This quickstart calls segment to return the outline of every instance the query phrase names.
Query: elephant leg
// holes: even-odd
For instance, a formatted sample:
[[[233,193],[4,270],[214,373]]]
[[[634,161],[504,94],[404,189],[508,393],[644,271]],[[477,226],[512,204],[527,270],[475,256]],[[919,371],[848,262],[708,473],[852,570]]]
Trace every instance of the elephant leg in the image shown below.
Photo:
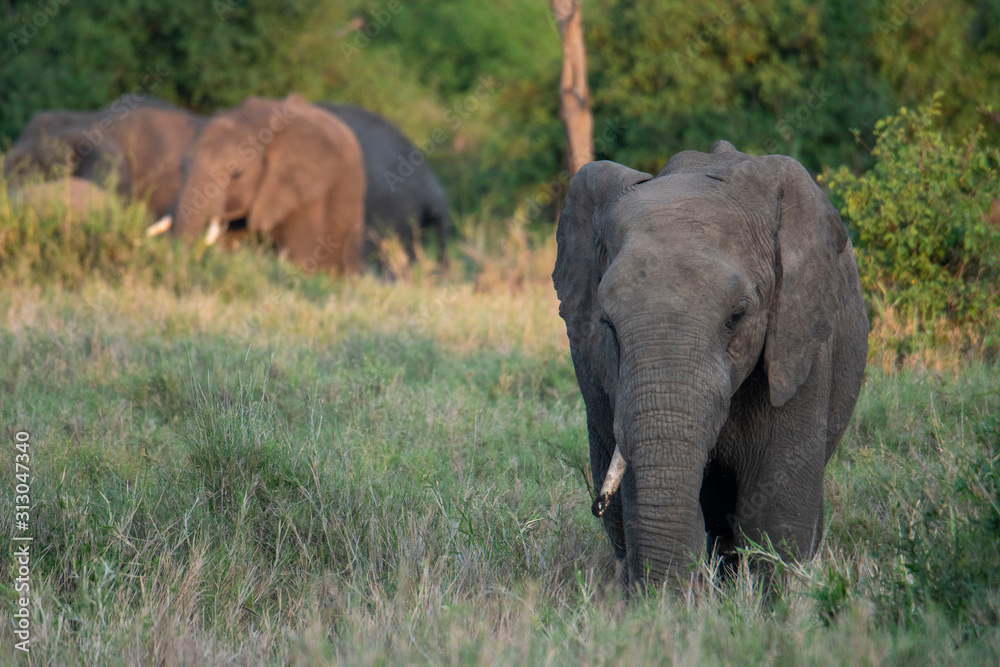
[[[706,528],[710,534],[723,537],[714,545],[722,554],[769,541],[782,557],[809,558],[822,532],[823,494],[823,474],[826,458],[826,408],[828,397],[821,382],[806,386],[782,408],[774,409],[770,404],[767,389],[767,379],[762,366],[758,366],[731,399],[730,416],[722,431],[703,483],[702,503],[706,516]]]
[[[768,539],[782,557],[808,559],[814,551],[822,532],[823,510],[823,443],[814,437],[811,446],[803,446],[804,452],[794,449],[775,452],[763,467],[763,474],[753,483],[740,490],[734,521],[737,546],[748,546],[748,540],[761,544]]]
[[[322,201],[301,208],[285,222],[272,230],[270,238],[279,252],[286,252],[289,259],[310,273],[318,269],[332,269],[341,274],[352,274],[360,271],[363,226],[353,220],[345,221],[335,216],[331,222]]]
[[[718,557],[724,574],[735,572],[738,564],[738,556],[730,518],[735,515],[738,496],[738,482],[736,474],[732,468],[716,458],[711,458],[705,469],[699,499],[704,518],[707,538],[706,548],[709,555]]]
[[[447,214],[438,213],[426,208],[421,219],[421,229],[433,229],[436,235],[438,258],[439,263],[444,267],[448,265],[447,246],[448,220]]]
[[[286,255],[288,259],[310,273],[314,271],[321,265],[319,260],[320,244],[320,226],[317,219],[317,212],[314,205],[295,212],[280,224],[274,227],[270,232],[269,237],[277,252]]]
[[[823,509],[823,476],[826,459],[827,433],[826,420],[828,395],[808,388],[774,412],[766,425],[770,437],[764,437],[752,445],[739,473],[738,496],[733,524],[737,546],[748,546],[748,540],[761,544],[768,539],[782,558],[809,559],[814,552],[822,533]]]
[[[740,493],[737,514],[744,517],[740,525],[747,537],[756,541],[766,534],[781,557],[808,560],[814,553],[822,536],[823,518],[823,478],[829,439],[829,411],[831,388],[829,358],[821,356],[813,365],[812,375],[786,404],[772,412],[769,437],[762,438],[756,474],[746,474],[746,483]]]

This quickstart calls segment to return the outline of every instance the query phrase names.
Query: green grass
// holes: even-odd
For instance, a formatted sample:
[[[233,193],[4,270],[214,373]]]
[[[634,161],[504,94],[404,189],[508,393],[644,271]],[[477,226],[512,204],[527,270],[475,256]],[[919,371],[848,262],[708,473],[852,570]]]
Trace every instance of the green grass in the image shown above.
[[[512,241],[497,259],[475,255],[490,281],[427,277],[389,284],[369,276],[340,282],[303,277],[257,248],[231,254],[190,252],[160,239],[135,241],[138,221],[122,228],[133,255],[101,255],[85,266],[70,246],[0,274],[0,419],[6,440],[0,534],[13,535],[13,432],[30,432],[33,506],[32,659],[37,664],[438,664],[660,664],[995,664],[1000,656],[1000,556],[998,367],[975,361],[946,373],[871,368],[851,426],[827,471],[827,533],[821,554],[808,565],[784,567],[782,593],[772,605],[761,604],[759,585],[744,574],[728,585],[701,576],[687,598],[656,594],[626,602],[617,584],[609,545],[589,508],[585,419],[553,290],[533,263],[546,264],[550,245],[532,255]],[[4,618],[14,612],[12,541],[0,545],[0,590]],[[24,662],[8,630],[0,644],[0,664]],[[170,257],[169,270],[147,263]]]

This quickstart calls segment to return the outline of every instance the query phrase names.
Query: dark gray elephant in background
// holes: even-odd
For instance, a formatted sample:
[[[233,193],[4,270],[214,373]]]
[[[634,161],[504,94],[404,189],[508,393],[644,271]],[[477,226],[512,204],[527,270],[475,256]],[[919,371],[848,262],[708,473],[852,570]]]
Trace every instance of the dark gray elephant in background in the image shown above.
[[[60,167],[65,166],[70,176],[86,179],[103,185],[112,173],[117,183],[117,193],[123,198],[144,201],[152,214],[158,217],[167,212],[175,198],[181,182],[181,158],[206,120],[200,116],[160,100],[124,95],[105,108],[92,111],[55,110],[36,113],[22,131],[6,160],[5,173],[15,184],[30,173],[39,171],[46,180],[61,176]]]
[[[380,116],[355,106],[320,103],[319,106],[333,113],[351,128],[360,143],[364,158],[367,184],[365,199],[366,225],[370,233],[396,233],[412,257],[413,251],[413,224],[422,230],[436,229],[440,262],[447,263],[446,244],[450,226],[447,196],[425,157],[398,128]],[[374,241],[366,237],[364,254],[369,257],[375,249]]]
[[[553,278],[570,342],[574,367],[586,406],[593,479],[601,488],[593,509],[600,516],[628,582],[675,582],[706,548],[728,557],[739,547],[769,540],[785,558],[810,558],[823,531],[823,471],[851,417],[866,364],[868,325],[853,250],[840,216],[800,163],[784,156],[750,157],[719,141],[708,154],[688,150],[673,157],[655,178],[612,162],[589,162],[573,178],[557,229],[558,252]]]

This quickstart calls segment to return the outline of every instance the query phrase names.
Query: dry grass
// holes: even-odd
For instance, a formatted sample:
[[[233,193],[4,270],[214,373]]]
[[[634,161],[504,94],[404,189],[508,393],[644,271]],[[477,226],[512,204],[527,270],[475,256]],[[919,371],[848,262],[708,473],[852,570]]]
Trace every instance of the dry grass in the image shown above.
[[[869,342],[869,363],[891,373],[903,368],[932,370],[938,372],[955,371],[983,359],[996,359],[999,348],[996,336],[983,335],[982,331],[1000,328],[1000,314],[996,326],[974,327],[959,327],[946,322],[938,322],[932,332],[923,332],[912,318],[901,318],[892,306],[886,306],[870,299],[876,305]]]

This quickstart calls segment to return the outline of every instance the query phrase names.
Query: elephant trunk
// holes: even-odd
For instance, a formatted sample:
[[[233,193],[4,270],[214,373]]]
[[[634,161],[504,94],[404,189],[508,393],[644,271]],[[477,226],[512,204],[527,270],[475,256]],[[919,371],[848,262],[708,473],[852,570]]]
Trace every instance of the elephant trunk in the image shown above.
[[[633,583],[648,575],[655,584],[676,575],[706,548],[706,531],[699,498],[707,458],[727,417],[730,391],[728,368],[718,356],[708,353],[710,337],[697,324],[680,317],[667,328],[662,323],[640,329],[621,338],[620,384],[615,417],[615,436],[630,470],[633,488],[624,501],[628,566]]]
[[[177,198],[177,202],[172,218],[171,229],[176,234],[192,241],[207,231],[206,242],[211,245],[218,237],[221,229],[222,216],[224,211],[226,190],[207,175],[202,175],[198,169],[188,175]]]

